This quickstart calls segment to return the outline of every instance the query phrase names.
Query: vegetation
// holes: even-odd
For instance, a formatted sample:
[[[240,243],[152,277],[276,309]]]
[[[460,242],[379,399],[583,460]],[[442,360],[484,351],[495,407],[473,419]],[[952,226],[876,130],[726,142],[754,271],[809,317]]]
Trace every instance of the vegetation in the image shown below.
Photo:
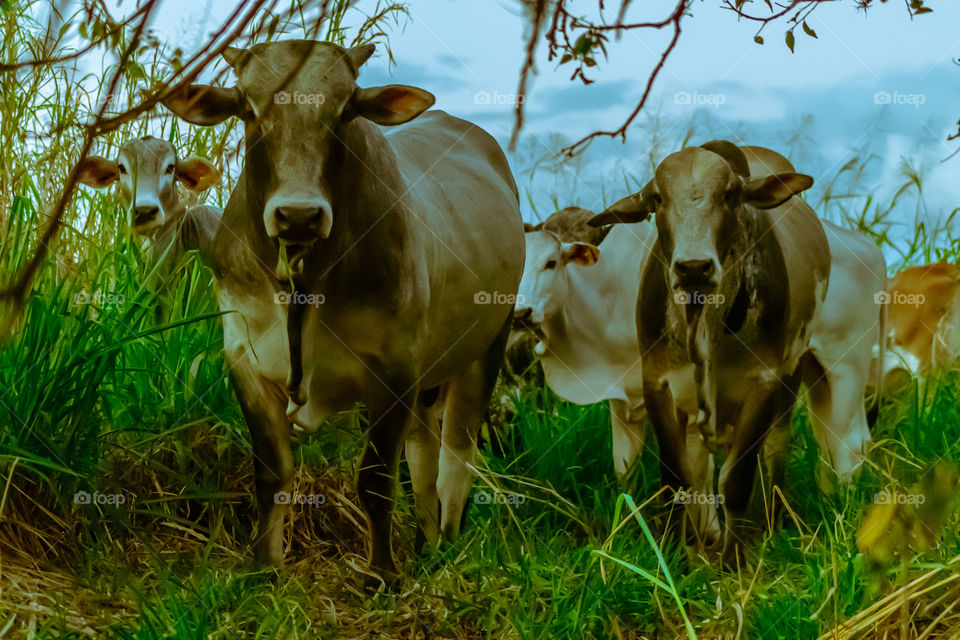
[[[960,460],[960,374],[946,370],[887,404],[874,433],[876,447],[855,483],[823,497],[813,478],[818,455],[803,409],[795,412],[783,523],[771,523],[769,506],[755,500],[754,557],[737,571],[721,571],[688,554],[662,534],[669,519],[678,517],[656,495],[659,474],[653,435],[629,482],[618,484],[612,470],[608,409],[564,403],[542,386],[503,382],[498,392],[509,408],[486,432],[466,531],[459,541],[417,555],[409,478],[402,469],[394,535],[404,576],[395,592],[371,593],[363,589],[365,536],[353,486],[363,413],[341,415],[298,447],[298,493],[319,499],[294,506],[286,536],[288,566],[280,573],[253,570],[248,545],[253,533],[252,466],[249,440],[227,377],[211,274],[191,255],[182,263],[169,319],[158,325],[138,242],[127,231],[126,214],[112,193],[78,189],[67,210],[59,240],[43,261],[22,316],[10,323],[0,350],[0,638],[480,638],[736,637],[745,638],[949,637],[960,629],[960,539],[954,510],[933,547],[867,561],[857,548],[858,529],[877,492],[918,481],[935,460]],[[98,102],[99,83],[79,99],[56,65],[0,70],[0,274],[5,280],[21,270],[76,158],[83,134],[78,126]],[[207,201],[222,206],[236,176],[236,131],[186,128],[158,110],[98,138],[98,152],[109,156],[125,138],[161,130],[183,153],[213,158],[229,178]],[[837,173],[844,189],[824,192],[820,210],[887,243],[889,204],[854,199],[858,172],[851,164]],[[0,60],[10,65],[33,49],[45,26],[31,21],[37,5],[6,3],[0,16]],[[894,266],[957,256],[946,226],[919,226]],[[143,72],[125,75],[119,93],[131,97],[162,75],[166,57],[148,46],[131,62]],[[920,178],[908,176],[900,197],[921,202]],[[335,10],[328,37],[345,37]]]

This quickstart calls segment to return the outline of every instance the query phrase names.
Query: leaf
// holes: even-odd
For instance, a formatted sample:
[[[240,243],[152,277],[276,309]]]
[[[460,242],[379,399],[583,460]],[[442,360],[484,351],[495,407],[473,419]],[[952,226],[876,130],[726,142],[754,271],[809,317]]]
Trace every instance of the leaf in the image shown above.
[[[753,39],[758,44],[763,45],[764,41],[763,37],[759,35],[755,35]]]
[[[794,50],[795,38],[792,31],[787,31],[786,33],[785,40],[786,44],[793,54]]]
[[[808,25],[805,21],[803,21],[802,26],[805,33],[810,36],[817,39],[817,35],[815,31],[811,28]]]
[[[932,13],[933,10],[927,7],[923,6],[916,9],[915,8],[914,15],[918,15],[926,13]]]
[[[592,47],[593,42],[586,34],[582,34],[576,41],[573,48],[573,54],[587,54]]]
[[[564,64],[568,62],[573,58],[572,54],[568,53],[565,53],[561,58],[559,64]]]
[[[586,56],[584,59],[584,63],[585,63],[587,67],[593,67],[597,64],[594,58],[590,57],[591,56]]]

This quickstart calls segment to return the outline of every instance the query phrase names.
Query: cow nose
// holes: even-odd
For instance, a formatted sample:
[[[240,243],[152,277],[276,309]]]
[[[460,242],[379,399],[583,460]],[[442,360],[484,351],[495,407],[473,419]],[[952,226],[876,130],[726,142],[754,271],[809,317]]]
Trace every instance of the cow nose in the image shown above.
[[[134,224],[137,226],[148,223],[156,219],[159,213],[159,207],[155,205],[147,205],[143,206],[137,206],[134,210]]]
[[[715,270],[715,262],[711,259],[698,259],[696,260],[686,260],[674,262],[673,270],[678,279],[682,282],[704,282],[709,281]]]
[[[312,241],[321,235],[327,235],[322,227],[326,212],[323,206],[284,205],[276,208],[274,212],[274,218],[279,238],[289,241]]]

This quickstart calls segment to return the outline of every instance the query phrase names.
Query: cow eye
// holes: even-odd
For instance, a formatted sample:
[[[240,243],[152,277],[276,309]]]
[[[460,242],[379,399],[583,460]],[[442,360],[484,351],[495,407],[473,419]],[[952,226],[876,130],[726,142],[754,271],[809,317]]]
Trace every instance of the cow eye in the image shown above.
[[[556,260],[555,260],[550,259],[546,264],[544,268],[546,270],[551,270],[555,268],[557,263],[556,264]]]
[[[126,167],[122,164],[118,164],[118,170],[120,174],[124,174],[124,176],[127,172]]]
[[[173,174],[175,170],[175,164],[171,164],[166,167],[165,172],[167,174]]]

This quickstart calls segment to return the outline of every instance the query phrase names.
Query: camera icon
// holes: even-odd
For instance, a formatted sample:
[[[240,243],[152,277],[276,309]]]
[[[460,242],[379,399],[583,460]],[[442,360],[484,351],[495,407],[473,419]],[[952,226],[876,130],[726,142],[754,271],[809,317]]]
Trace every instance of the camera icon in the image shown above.
[[[86,505],[91,504],[92,497],[90,493],[85,491],[79,491],[74,494],[73,499],[74,503],[78,505]]]
[[[282,90],[274,93],[274,103],[280,105],[285,105],[291,103],[291,94],[286,91]]]
[[[474,298],[474,304],[490,304],[491,300],[491,293],[484,291],[480,291],[475,293]]]
[[[691,94],[685,91],[681,91],[674,94],[674,100],[675,104],[682,105],[691,105]]]
[[[492,500],[490,494],[484,491],[480,491],[482,492],[477,492],[474,496],[474,503],[480,505],[484,505],[491,504]]]
[[[685,305],[691,303],[691,298],[690,294],[684,291],[677,291],[674,296],[676,304]]]
[[[874,503],[879,504],[889,504],[891,501],[891,497],[889,493],[885,491],[881,491],[874,495]]]
[[[475,104],[482,105],[487,105],[491,103],[491,94],[486,91],[480,91],[475,94],[474,99]]]
[[[691,504],[691,495],[689,491],[682,489],[676,492],[674,500],[675,504]]]
[[[886,91],[879,91],[874,94],[874,103],[880,105],[886,105],[891,103],[891,94]]]
[[[274,503],[278,505],[287,505],[291,503],[291,499],[292,497],[290,492],[282,491],[274,493]]]
[[[275,303],[285,305],[291,304],[292,297],[291,293],[283,291],[277,291],[274,296]]]
[[[91,296],[84,291],[80,291],[74,295],[74,303],[81,305],[89,304],[91,301]]]
[[[890,304],[891,300],[891,293],[884,291],[874,293],[874,298],[875,304],[884,304],[882,305]]]

